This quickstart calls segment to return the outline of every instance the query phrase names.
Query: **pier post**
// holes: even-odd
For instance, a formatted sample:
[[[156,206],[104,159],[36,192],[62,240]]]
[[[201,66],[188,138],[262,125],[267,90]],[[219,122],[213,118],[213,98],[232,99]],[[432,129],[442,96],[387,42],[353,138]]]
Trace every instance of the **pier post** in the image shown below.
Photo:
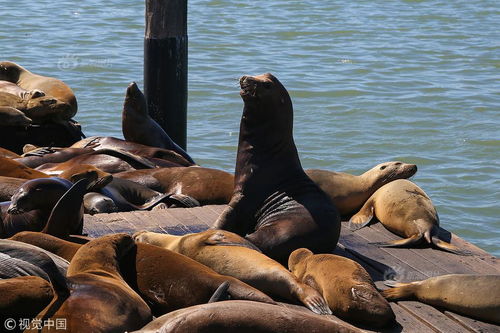
[[[187,46],[188,42],[187,31],[187,0],[146,0],[144,52],[144,91],[147,101],[149,114],[166,132],[174,142],[186,150],[187,116]]]

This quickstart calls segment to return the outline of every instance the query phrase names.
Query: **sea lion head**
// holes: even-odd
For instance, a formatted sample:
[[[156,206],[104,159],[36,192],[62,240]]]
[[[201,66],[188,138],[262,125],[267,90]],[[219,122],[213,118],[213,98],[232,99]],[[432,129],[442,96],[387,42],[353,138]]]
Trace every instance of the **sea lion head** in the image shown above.
[[[377,177],[376,181],[381,186],[395,180],[400,179],[405,179],[410,177],[414,175],[417,171],[417,166],[414,164],[408,164],[403,162],[397,161],[392,161],[388,162],[385,162],[377,165],[365,173],[370,175],[370,177]]]
[[[133,82],[128,85],[125,98],[123,110],[127,112],[137,113],[139,113],[147,115],[147,106],[145,97],[135,82]]]
[[[25,71],[25,69],[15,63],[8,61],[2,61],[4,62],[0,62],[0,80],[3,80],[15,83],[17,83],[17,82],[22,71]]]
[[[18,214],[45,207],[49,207],[52,208],[62,196],[71,186],[71,182],[64,179],[53,177],[55,178],[41,178],[30,180],[23,184],[13,196],[8,211],[9,214]]]
[[[259,105],[262,107],[266,104],[270,104],[276,107],[281,106],[291,108],[291,99],[286,89],[276,77],[269,73],[265,73],[257,76],[249,76],[245,75],[240,78],[240,95],[246,104],[254,104]]]
[[[301,262],[305,259],[313,255],[313,252],[308,249],[304,248],[300,248],[295,250],[290,254],[288,261],[288,267],[290,271],[294,272],[295,267]]]

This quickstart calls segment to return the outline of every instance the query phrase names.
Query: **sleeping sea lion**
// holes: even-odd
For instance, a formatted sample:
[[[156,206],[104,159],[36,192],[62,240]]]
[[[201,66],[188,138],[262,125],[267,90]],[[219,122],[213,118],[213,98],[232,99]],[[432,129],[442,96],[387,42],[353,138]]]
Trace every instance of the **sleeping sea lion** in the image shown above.
[[[27,179],[22,178],[10,177],[0,176],[0,202],[9,201],[10,201],[12,197],[24,183],[28,181]]]
[[[8,106],[0,106],[0,126],[5,126],[22,127],[26,128],[32,124],[32,119],[28,118],[24,113],[16,108]]]
[[[331,254],[319,254],[315,255],[307,249],[303,248],[294,251],[290,256],[288,266],[291,272],[302,282],[321,292],[334,315],[353,323],[358,323],[378,328],[383,327],[394,321],[395,316],[388,302],[378,292],[370,276],[363,267],[354,261],[347,258]]]
[[[28,167],[19,162],[18,162],[13,159],[2,157],[0,157],[0,176],[19,178],[27,179],[48,178],[49,176],[42,172]]]
[[[293,111],[291,99],[285,87],[272,74],[264,74],[255,77],[243,76],[240,80],[241,89],[240,94],[244,102],[244,107],[241,121],[235,172],[235,187],[229,206],[222,214],[213,227],[219,229],[229,230],[247,238],[267,255],[284,264],[293,250],[301,247],[305,247],[319,253],[331,252],[336,246],[340,232],[340,215],[328,196],[307,176],[302,168],[293,138]]]
[[[21,156],[17,154],[16,153],[4,148],[0,147],[0,157],[9,158],[18,158]],[[0,120],[1,122],[1,118]]]
[[[70,262],[73,257],[82,245],[68,241],[62,239],[52,235],[40,232],[22,231],[9,238],[9,239],[33,245],[48,251]]]
[[[436,210],[431,200],[423,190],[415,184],[410,181],[403,179],[398,179],[383,186],[374,193],[365,203],[359,211],[350,219],[349,224],[352,230],[356,230],[362,228],[370,222],[375,215],[386,229],[402,237],[407,237],[403,239],[387,242],[374,243],[375,245],[385,247],[400,247],[411,246],[425,241],[443,250],[462,255],[470,255],[470,251],[462,250],[455,246],[439,239],[439,218]]]
[[[168,235],[151,232],[139,232],[134,235],[134,239],[139,242],[144,242],[162,247],[171,250],[189,257],[209,267],[220,274],[232,276],[254,287],[271,296],[279,297],[294,302],[301,302],[312,311],[319,314],[331,314],[327,304],[321,295],[314,289],[300,282],[282,265],[261,253],[255,246],[243,238],[233,233],[222,230],[208,230],[203,232],[181,236]]]
[[[388,285],[395,287],[382,291],[382,295],[391,301],[404,300],[411,299],[442,308],[470,317],[500,325],[500,275],[449,274],[447,275],[432,277],[422,281],[407,283],[397,283],[389,282]]]
[[[28,100],[29,99],[38,97],[45,96],[44,92],[38,89],[31,90],[27,90],[20,87],[16,84],[9,81],[1,80],[0,81],[0,92],[3,92],[15,95],[19,97],[24,100]]]
[[[306,174],[328,195],[342,216],[348,216],[358,211],[370,196],[380,187],[394,180],[413,176],[417,170],[417,165],[396,161],[391,161],[379,164],[369,170],[358,176],[346,173],[323,170],[313,169],[305,170]]]

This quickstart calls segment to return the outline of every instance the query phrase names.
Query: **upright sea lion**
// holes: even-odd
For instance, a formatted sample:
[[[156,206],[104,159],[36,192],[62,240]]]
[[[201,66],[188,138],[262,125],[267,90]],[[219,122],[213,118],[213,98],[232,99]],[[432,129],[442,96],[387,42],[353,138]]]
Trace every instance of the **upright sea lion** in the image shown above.
[[[49,95],[61,101],[70,105],[72,112],[67,115],[68,119],[73,117],[77,111],[77,100],[71,88],[61,81],[55,78],[42,76],[32,73],[19,65],[8,61],[0,62],[0,80],[5,80],[14,83],[23,89],[30,90],[38,89],[42,91],[47,95]]]
[[[132,82],[127,88],[122,115],[122,130],[125,140],[134,142],[150,146],[168,149],[176,152],[192,163],[195,163],[188,154],[171,139],[168,135],[149,114],[145,96],[140,90],[135,82]]]
[[[0,106],[0,126],[5,126],[22,127],[26,128],[32,124],[32,119],[28,118],[23,112],[13,107],[7,106]]]
[[[247,238],[267,255],[283,263],[287,261],[290,253],[297,248],[305,247],[319,253],[332,251],[336,246],[340,232],[340,216],[329,198],[303,171],[293,137],[293,112],[292,103],[287,91],[277,78],[270,74],[255,76],[243,76],[240,80],[241,89],[240,94],[244,102],[244,107],[241,122],[235,173],[235,188],[228,208],[224,211],[215,224],[215,228],[229,230]]]
[[[302,282],[321,292],[333,313],[341,318],[350,322],[363,324],[373,327],[383,327],[393,321],[395,316],[388,302],[378,292],[370,276],[362,266],[350,259],[331,254],[319,254],[315,255],[308,249],[302,248],[294,251],[290,256],[288,266],[291,272]]]
[[[308,332],[321,333],[328,333],[335,332],[342,333],[362,331],[348,324],[335,319],[317,315],[282,306],[255,302],[237,300],[239,301],[227,301],[198,305],[175,311],[159,317],[135,333],[182,333],[186,332],[249,333],[273,333],[277,332],[298,333]]]
[[[407,237],[404,239],[387,242],[373,243],[376,245],[384,247],[398,247],[411,246],[425,241],[443,250],[463,255],[469,255],[470,251],[462,250],[455,246],[439,239],[439,218],[436,210],[431,200],[423,190],[415,184],[410,181],[403,179],[398,179],[383,186],[379,189],[367,200],[358,213],[352,216],[349,223],[352,230],[356,230],[362,228],[370,222],[374,216],[390,231],[402,237]]]
[[[9,81],[1,80],[0,81],[0,92],[3,92],[15,95],[25,100],[32,98],[40,97],[46,95],[43,91],[36,89],[29,91],[20,87],[16,84]]]
[[[48,281],[36,276],[23,276],[7,279],[0,279],[0,295],[3,295],[0,299],[0,320],[3,325],[6,319],[15,320],[16,327],[20,320],[25,318],[30,319],[34,317],[50,303],[54,295],[51,285]]]
[[[30,168],[26,166],[21,163],[9,158],[0,157],[0,176],[19,178],[27,179],[48,178],[49,176],[43,172]]]
[[[221,170],[199,167],[176,167],[172,168],[160,168],[148,170],[137,170],[118,173],[113,176],[129,180],[148,187],[156,191],[167,193],[183,194],[195,199],[202,205],[213,204],[225,204],[229,202],[234,188],[234,178],[232,174]]]
[[[91,241],[81,247],[73,258],[69,266],[67,276],[67,284],[69,288],[69,294],[59,294],[37,317],[47,319],[66,318],[67,330],[71,332],[79,332],[83,331],[100,333],[129,331],[141,328],[152,319],[151,311],[146,303],[127,284],[120,273],[119,262],[135,245],[131,237],[125,234],[114,234],[105,236]],[[42,332],[50,332],[47,326]]]
[[[181,236],[168,235],[151,232],[139,232],[134,235],[135,241],[150,243],[179,253],[189,257],[209,267],[220,274],[232,276],[256,288],[269,295],[279,297],[294,302],[300,301],[312,311],[319,314],[331,314],[327,304],[321,295],[314,289],[300,282],[282,265],[261,253],[255,246],[243,238],[230,232],[221,230],[208,230],[203,232]]]
[[[150,306],[154,315],[158,316],[177,309],[208,302],[210,298],[221,284],[225,283],[229,284],[227,292],[232,299],[242,299],[276,304],[271,298],[258,290],[232,277],[221,275],[194,260],[175,252],[145,243],[138,243],[120,262],[120,269],[125,279],[142,297]]]
[[[407,283],[388,283],[393,287],[382,292],[383,296],[392,301],[411,299],[442,308],[470,317],[483,321],[487,321],[499,325],[500,321],[500,275],[449,274],[447,275],[432,277],[422,281]]]
[[[161,161],[172,163],[170,166],[191,166],[195,163],[185,158],[180,154],[172,150],[149,146],[112,137],[93,136],[83,139],[73,144],[70,148],[86,148],[101,149],[108,148],[115,149],[115,148],[131,152],[132,153],[149,159],[159,164]]]
[[[358,211],[370,196],[380,187],[394,180],[413,176],[417,170],[417,166],[413,164],[409,164],[397,161],[392,161],[379,164],[359,176],[353,175],[346,173],[323,170],[313,169],[305,170],[306,174],[328,195],[342,216],[348,216]]]

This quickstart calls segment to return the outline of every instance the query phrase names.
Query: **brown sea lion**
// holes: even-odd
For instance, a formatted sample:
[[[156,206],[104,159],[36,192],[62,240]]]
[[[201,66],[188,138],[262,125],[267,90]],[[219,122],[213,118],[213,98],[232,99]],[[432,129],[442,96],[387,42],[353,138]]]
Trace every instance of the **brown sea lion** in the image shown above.
[[[80,248],[71,261],[67,274],[67,285],[70,293],[63,294],[57,293],[56,297],[37,317],[46,319],[61,318],[66,318],[67,330],[71,332],[79,332],[83,331],[99,333],[132,331],[141,327],[152,320],[151,311],[148,306],[133,289],[129,287],[122,277],[119,267],[119,260],[125,256],[135,245],[131,237],[125,234],[114,234],[105,236],[91,241]],[[43,332],[50,332],[49,327],[44,327]]]
[[[72,118],[77,112],[77,100],[71,88],[63,82],[55,78],[43,76],[32,73],[19,65],[8,61],[0,62],[0,80],[5,80],[14,83],[20,87],[27,90],[33,90],[38,89],[42,91],[47,95],[52,96],[62,102],[69,104],[71,108],[71,112],[66,115],[68,119]]]
[[[47,147],[39,147],[31,150],[25,153],[20,157],[15,160],[31,168],[36,168],[44,164],[49,163],[60,163],[65,162],[69,160],[74,157],[82,155],[93,152],[94,150],[90,148],[69,148]]]
[[[16,108],[8,106],[0,106],[0,126],[27,127],[32,124],[32,119],[26,117],[24,113]]]
[[[22,178],[10,177],[0,176],[0,202],[9,201],[10,201],[12,197],[24,183],[28,181],[27,179]]]
[[[112,137],[93,136],[83,139],[75,143],[70,147],[75,148],[86,148],[101,149],[108,148],[115,149],[115,148],[131,152],[132,153],[149,159],[158,164],[162,162],[168,162],[171,164],[164,167],[185,166],[190,166],[194,165],[194,162],[188,160],[176,152],[172,150],[149,146]]]
[[[3,325],[8,324],[5,320],[14,320],[15,324],[12,328],[17,327],[19,320],[26,318],[30,319],[34,317],[48,305],[53,298],[54,294],[50,283],[44,279],[36,276],[22,276],[8,279],[0,279],[0,295],[2,295],[0,299],[0,320]]]
[[[149,115],[145,96],[140,90],[135,82],[132,82],[127,88],[122,115],[122,130],[125,140],[142,144],[149,146],[163,148],[171,150],[179,154],[185,158],[190,162],[194,164],[192,158],[180,147],[174,142],[157,122]]]
[[[270,257],[285,264],[290,253],[297,248],[305,247],[319,253],[332,251],[336,246],[340,232],[340,216],[329,198],[303,171],[293,137],[293,110],[291,100],[285,87],[272,74],[264,74],[255,77],[243,76],[240,80],[241,89],[240,94],[244,102],[244,107],[241,122],[235,173],[235,188],[228,208],[224,211],[215,224],[215,228],[228,230],[244,236]]]
[[[352,230],[356,230],[362,228],[370,222],[374,216],[379,220],[386,229],[402,237],[407,237],[403,239],[387,242],[372,243],[378,246],[387,247],[402,247],[416,245],[424,241],[443,250],[462,255],[469,255],[470,251],[462,250],[455,246],[439,239],[439,218],[436,210],[431,200],[423,190],[415,184],[410,181],[403,179],[399,179],[384,185],[369,198],[358,212],[350,219],[349,224]]]
[[[231,299],[243,299],[276,304],[271,298],[258,290],[232,277],[221,275],[192,259],[169,250],[145,243],[138,243],[136,248],[132,249],[120,262],[120,270],[125,279],[142,297],[150,306],[155,316],[161,315],[174,310],[194,305],[208,302],[219,286],[225,282],[229,284],[227,292]]]
[[[17,154],[16,153],[4,148],[0,147],[0,157],[11,158],[18,158],[21,156]],[[1,118],[0,120],[1,122]]]
[[[447,275],[432,277],[422,281],[407,283],[387,283],[395,288],[384,290],[381,294],[391,301],[412,299],[448,310],[483,321],[489,322],[500,325],[500,275],[449,274]]]
[[[378,292],[370,276],[363,267],[354,261],[347,258],[331,254],[319,254],[315,255],[308,249],[302,248],[294,251],[290,256],[288,266],[291,272],[302,282],[319,291],[323,295],[334,315],[353,323],[358,323],[378,328],[383,327],[394,321],[395,316],[388,302]]]
[[[306,174],[328,195],[342,216],[348,216],[358,211],[370,196],[380,187],[396,179],[408,178],[412,176],[417,172],[417,165],[396,161],[391,161],[379,164],[359,176],[353,175],[347,173],[313,169],[305,170]]]
[[[69,263],[78,250],[82,245],[68,241],[62,239],[42,232],[22,231],[9,238],[9,239],[33,245],[48,251],[61,257],[66,259]]]
[[[294,302],[301,302],[314,312],[320,314],[331,314],[327,304],[321,295],[314,289],[300,282],[282,265],[261,253],[255,246],[243,238],[233,233],[222,230],[208,230],[203,232],[181,236],[168,235],[151,232],[139,232],[134,235],[136,241],[149,243],[171,250],[189,257],[209,267],[220,274],[232,276],[254,287],[271,296],[279,297]]]
[[[30,168],[26,166],[21,163],[9,158],[0,157],[0,176],[19,178],[27,179],[48,178],[49,176],[43,172]]]
[[[181,333],[188,332],[197,333],[206,332],[229,333],[271,333],[280,332],[295,333],[312,332],[317,333],[346,332],[362,332],[358,328],[331,317],[321,316],[282,306],[248,301],[227,301],[198,305],[175,311],[159,317],[135,333]]]
[[[1,80],[0,81],[0,92],[3,92],[15,95],[25,100],[38,97],[45,96],[45,93],[42,91],[37,89],[31,90],[29,91],[20,87],[16,84],[9,81]]]
[[[148,187],[156,191],[167,193],[184,194],[197,200],[201,205],[212,204],[224,204],[229,202],[233,191],[234,183],[234,178],[232,174],[224,171],[215,169],[198,167],[176,167],[172,168],[160,168],[148,170],[138,170],[118,173],[113,176],[129,180]]]

